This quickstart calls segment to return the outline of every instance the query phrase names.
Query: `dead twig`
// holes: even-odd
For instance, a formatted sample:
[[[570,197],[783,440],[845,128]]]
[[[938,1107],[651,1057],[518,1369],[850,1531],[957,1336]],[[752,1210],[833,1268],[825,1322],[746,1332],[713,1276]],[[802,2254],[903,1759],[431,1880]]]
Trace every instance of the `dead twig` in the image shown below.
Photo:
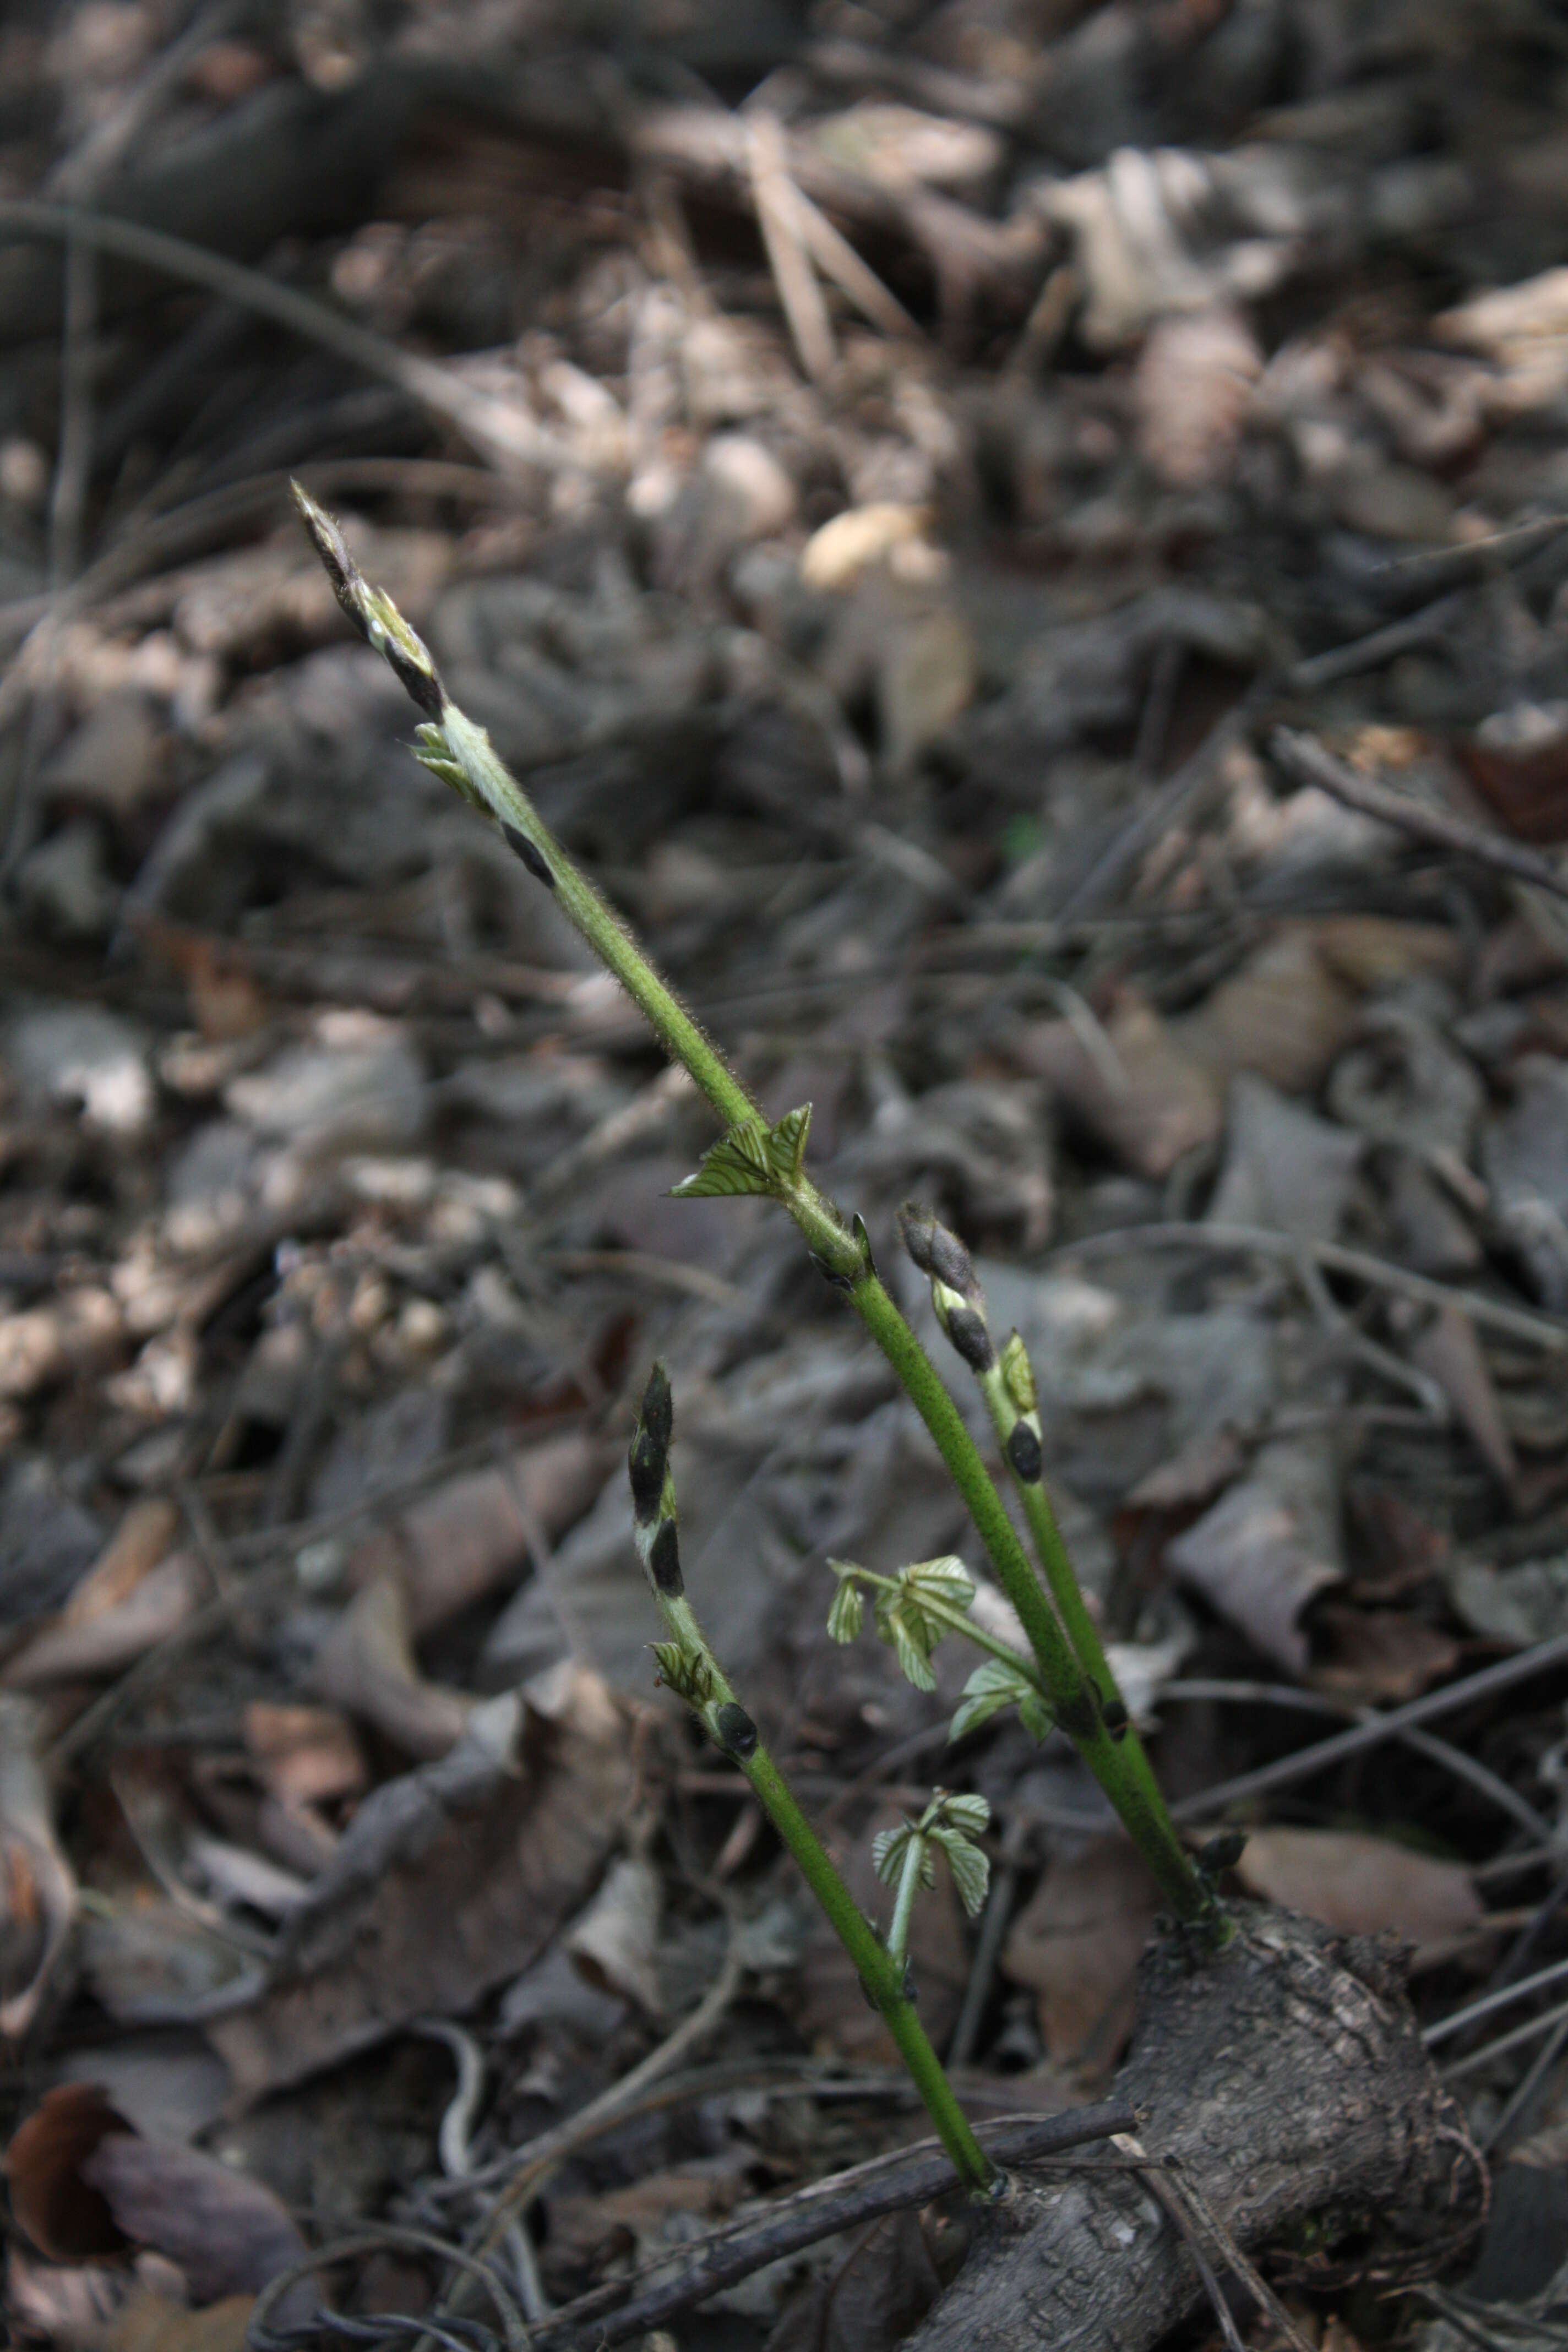
[[[563,2343],[577,2328],[591,2329],[595,2347],[614,2345],[642,2333],[763,2267],[839,2231],[891,2212],[925,2204],[955,2185],[953,2168],[937,2142],[930,2140],[816,2182],[628,2278],[609,2282],[559,2310],[545,2325],[531,2332],[530,2344],[542,2348]],[[984,2145],[999,2166],[1020,2166],[1048,2160],[1073,2147],[1125,2131],[1136,2118],[1129,2103],[1115,2101],[1052,2116],[1005,2119],[978,2128]]]
[[[192,242],[85,207],[17,199],[0,202],[0,240],[75,241],[206,289],[266,318],[398,388],[458,430],[488,462],[504,470],[521,467],[555,473],[576,466],[566,447],[518,408],[467,383],[454,370],[407,352],[300,291]]]
[[[1467,857],[1566,899],[1568,882],[1549,857],[1500,834],[1427,805],[1352,770],[1309,735],[1279,727],[1270,733],[1268,748],[1272,758],[1300,782],[1316,785],[1350,808],[1392,826],[1420,842]]]
[[[761,110],[748,117],[748,161],[756,216],[784,314],[804,373],[816,383],[831,374],[837,357],[831,324],[800,222],[796,190],[789,173],[782,127],[775,117]]]
[[[1402,1734],[1407,1728],[1495,1696],[1542,1672],[1568,1665],[1568,1635],[1560,1635],[1381,1715],[1371,1716],[1354,1727],[1289,1756],[1200,1791],[1172,1808],[1178,1820],[1205,1819],[1244,1799],[1309,1777]]]
[[[1469,1291],[1458,1290],[1370,1254],[1322,1241],[1306,1241],[1273,1229],[1221,1223],[1173,1221],[1087,1235],[1052,1253],[1051,1264],[1142,1248],[1194,1246],[1220,1251],[1252,1250],[1298,1265],[1304,1252],[1324,1271],[1342,1275],[1432,1305],[1458,1310],[1477,1324],[1527,1341],[1553,1354],[1568,1353],[1568,1325]]]

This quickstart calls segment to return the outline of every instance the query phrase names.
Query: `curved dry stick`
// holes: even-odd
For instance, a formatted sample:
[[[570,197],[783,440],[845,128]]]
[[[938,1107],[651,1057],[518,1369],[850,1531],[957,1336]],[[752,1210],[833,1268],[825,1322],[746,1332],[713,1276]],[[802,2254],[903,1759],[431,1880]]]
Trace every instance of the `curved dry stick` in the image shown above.
[[[643,2333],[763,2266],[847,2228],[900,2210],[922,2205],[957,2185],[952,2167],[936,2141],[926,2141],[821,2180],[629,2277],[609,2282],[565,2306],[531,2333],[531,2346],[553,2347],[592,2325],[591,2344],[609,2347]],[[1136,2113],[1125,2101],[1112,2101],[1052,2116],[1005,2118],[978,2127],[987,2154],[1003,2168],[1040,2162],[1090,2141],[1132,2129]]]

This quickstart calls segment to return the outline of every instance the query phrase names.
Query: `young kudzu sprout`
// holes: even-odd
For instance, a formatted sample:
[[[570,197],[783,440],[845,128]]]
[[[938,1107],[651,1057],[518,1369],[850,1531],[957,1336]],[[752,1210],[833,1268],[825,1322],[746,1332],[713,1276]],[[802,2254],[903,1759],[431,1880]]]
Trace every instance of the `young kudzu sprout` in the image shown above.
[[[934,1847],[945,1853],[956,1889],[968,1915],[973,1918],[984,1906],[989,1884],[989,1861],[974,1841],[989,1825],[990,1807],[983,1795],[956,1795],[938,1789],[917,1823],[905,1820],[900,1826],[879,1832],[873,1842],[873,1860],[879,1879],[897,1887],[894,1914],[886,1942],[890,1957],[907,1969],[909,1934],[916,1896],[921,1888],[935,1889]]]
[[[877,1271],[864,1223],[845,1216],[811,1179],[804,1166],[811,1106],[801,1106],[772,1124],[606,903],[575,867],[479,728],[451,701],[429,651],[384,593],[364,582],[335,520],[296,484],[295,500],[346,616],[390,665],[422,714],[416,756],[489,822],[630,996],[673,1061],[686,1067],[725,1129],[679,1195],[752,1194],[778,1202],[795,1221],[817,1267],[853,1307],[917,1409],[973,1522],[1000,1585],[1019,1617],[1057,1724],[1073,1740],[1156,1876],[1178,1917],[1199,1924],[1217,1918],[1215,1900],[1176,1839],[1146,1769],[1119,1745],[1118,1701],[1100,1701],[1037,1580],[1005,1504],[948,1390]]]
[[[927,1207],[909,1202],[899,1212],[900,1229],[908,1255],[931,1282],[933,1308],[944,1333],[976,1380],[1025,1515],[1081,1690],[1085,1688],[1103,1732],[1116,1748],[1124,1788],[1135,1791],[1143,1833],[1140,1834],[1123,1804],[1117,1807],[1169,1895],[1179,1894],[1178,1916],[1217,1923],[1219,1910],[1211,1885],[1197,1873],[1184,1853],[1131,1717],[1060,1535],[1044,1481],[1043,1442],[1033,1372],[1022,1338],[1016,1330],[999,1354],[991,1334],[984,1293],[966,1247]],[[989,1713],[1006,1704],[1000,1675],[992,1673],[976,1696],[995,1697]],[[1048,1665],[1037,1639],[1035,1645],[1041,1667]]]
[[[976,1588],[961,1559],[949,1556],[909,1565],[890,1578],[852,1563],[830,1559],[827,1564],[840,1582],[826,1626],[830,1639],[845,1644],[858,1637],[865,1621],[861,1587],[872,1591],[875,1630],[894,1650],[902,1672],[914,1687],[929,1692],[937,1686],[930,1662],[932,1650],[946,1633],[954,1633],[990,1654],[971,1676],[949,1731],[951,1740],[962,1738],[1007,1705],[1016,1705],[1030,1736],[1043,1741],[1054,1726],[1047,1699],[1036,1662],[978,1624],[969,1615]]]
[[[675,1490],[668,1459],[673,1432],[672,1395],[664,1366],[653,1365],[627,1457],[637,1545],[669,1638],[653,1646],[661,1679],[684,1700],[714,1743],[732,1757],[800,1869],[860,1977],[868,1999],[881,2015],[961,2180],[974,2192],[993,2192],[1000,2176],[975,2137],[919,2019],[905,1984],[905,1951],[894,1955],[862,1915],[759,1736],[754,1721],[738,1699],[686,1598],[680,1564]],[[944,1844],[952,1858],[963,1817],[947,1815],[920,1834]],[[955,1874],[966,1868],[973,1884],[973,1862],[954,1861]]]

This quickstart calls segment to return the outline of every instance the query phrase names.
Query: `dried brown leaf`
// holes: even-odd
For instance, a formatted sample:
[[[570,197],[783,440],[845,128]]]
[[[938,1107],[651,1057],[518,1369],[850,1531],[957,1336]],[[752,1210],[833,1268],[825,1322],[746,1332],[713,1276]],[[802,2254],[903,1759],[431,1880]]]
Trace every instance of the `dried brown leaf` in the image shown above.
[[[1514,1493],[1520,1468],[1473,1321],[1460,1307],[1447,1306],[1410,1346],[1410,1358],[1418,1369],[1436,1381],[1482,1456],[1507,1493]]]
[[[466,1695],[423,1679],[414,1655],[403,1581],[385,1572],[361,1591],[324,1641],[311,1665],[310,1682],[314,1693],[375,1727],[407,1754],[427,1759],[444,1756],[462,1736],[476,1703]]]
[[[1469,1874],[1462,1865],[1414,1852],[1385,1840],[1353,1832],[1271,1827],[1250,1833],[1237,1872],[1249,1892],[1349,1934],[1395,1933],[1415,1944],[1418,1951],[1437,1948],[1479,1924],[1486,1915]]]
[[[555,1539],[590,1506],[603,1484],[608,1464],[605,1445],[588,1434],[574,1432],[519,1450],[501,1465],[454,1477],[399,1513],[352,1553],[345,1574],[355,1590],[393,1572],[404,1580],[410,1629],[417,1639],[516,1573],[529,1549]]]
[[[1134,2017],[1137,1967],[1159,1902],[1158,1886],[1143,1861],[1121,1835],[1096,1839],[1071,1861],[1053,1860],[1033,1898],[1013,1923],[1001,1960],[1005,1975],[1037,1992],[1042,2035],[1050,2059],[1102,2074],[1113,2065],[1131,2032]]]
[[[1337,1472],[1329,1443],[1314,1433],[1273,1441],[1260,1449],[1247,1477],[1228,1490],[1217,1504],[1167,1548],[1167,1564],[1247,1635],[1258,1649],[1298,1676],[1306,1671],[1310,1646],[1298,1621],[1312,1596],[1342,1579]]]
[[[352,1727],[343,1716],[330,1708],[254,1701],[245,1709],[244,1730],[247,1751],[260,1780],[270,1794],[289,1807],[331,1802],[361,1793],[369,1777],[363,1754]]]
[[[1175,1048],[1220,1078],[1242,1069],[1257,1074],[1288,1095],[1314,1091],[1352,1034],[1358,1006],[1352,990],[1327,962],[1310,927],[1285,926],[1231,977],[1215,988],[1199,1010],[1170,1024]]]
[[[18,2129],[6,2148],[4,2164],[14,2214],[31,2242],[52,2260],[66,2263],[125,2252],[131,2242],[130,2233],[119,2224],[104,2190],[85,2181],[81,2168],[108,2136],[131,2136],[132,2127],[110,2103],[100,2084],[76,2081],[53,2087]]]
[[[30,1689],[67,1681],[91,1680],[116,1674],[178,1631],[199,1605],[205,1588],[205,1572],[195,1554],[181,1552],[165,1558],[141,1575],[122,1599],[87,1608],[79,1616],[71,1610],[26,1645],[5,1667],[0,1682],[15,1689]]]
[[[26,1698],[0,1696],[0,2036],[18,2038],[31,2023],[65,1948],[76,1910],[77,1882],[56,1837],[49,1790],[37,1756],[44,1722],[37,1706]]]
[[[1331,1646],[1331,1655],[1310,1675],[1314,1687],[1358,1704],[1399,1704],[1417,1696],[1453,1672],[1462,1656],[1460,1643],[1416,1617],[1393,1611],[1366,1612],[1334,1601],[1321,1605],[1315,1621],[1318,1631]]]
[[[1138,448],[1156,477],[1172,488],[1193,488],[1221,482],[1229,476],[1254,386],[1262,369],[1262,351],[1240,311],[1224,305],[1206,310],[1174,314],[1155,321],[1146,338],[1132,376]]]
[[[77,2173],[89,2189],[100,2193],[124,2238],[164,2255],[183,2271],[194,2302],[207,2305],[236,2294],[255,2292],[298,2262],[306,2251],[302,2237],[276,2194],[266,2185],[201,2150],[170,2140],[156,2140],[129,2132],[108,2132],[77,2163]]]
[[[139,2282],[91,2352],[245,2352],[247,2329],[256,2297],[251,2294],[230,2294],[193,2311]]]
[[[228,2063],[242,2104],[379,2041],[415,2015],[461,2013],[486,1990],[530,1965],[589,1896],[620,1833],[634,1772],[626,1717],[595,1675],[567,1665],[531,1685],[527,1700],[513,1693],[478,1708],[460,1743],[447,1756],[379,1789],[361,1805],[334,1859],[289,1927],[287,1953],[274,1985],[252,2007],[212,2022],[207,2033]]]
[[[1223,1125],[1223,1093],[1220,1080],[1182,1047],[1172,1026],[1143,1001],[1129,991],[1105,1024],[1105,1051],[1096,1055],[1075,1025],[1066,1020],[1036,1024],[1015,1033],[1008,1041],[1009,1055],[1024,1068],[1046,1079],[1058,1097],[1124,1164],[1142,1175],[1159,1181],[1190,1150],[1215,1139]]]

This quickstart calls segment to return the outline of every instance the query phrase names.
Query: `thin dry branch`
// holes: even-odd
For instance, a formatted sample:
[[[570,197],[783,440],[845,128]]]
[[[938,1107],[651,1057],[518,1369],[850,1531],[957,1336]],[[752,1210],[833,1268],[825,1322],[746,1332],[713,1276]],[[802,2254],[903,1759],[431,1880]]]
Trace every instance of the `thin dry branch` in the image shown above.
[[[1301,782],[1317,786],[1352,810],[1390,825],[1420,842],[1471,859],[1563,898],[1568,898],[1568,881],[1551,859],[1507,836],[1419,802],[1373,779],[1360,775],[1311,737],[1279,726],[1268,737],[1268,751],[1275,761]]]
[[[762,2267],[838,2232],[891,2212],[924,2204],[954,2186],[952,2166],[936,2141],[929,2140],[822,2179],[630,2277],[607,2283],[565,2306],[532,2333],[531,2342],[540,2347],[561,2346],[584,2328],[594,2345],[611,2346],[645,2332]],[[978,2128],[987,2151],[1003,2168],[1039,2163],[1086,2143],[1129,2130],[1136,2118],[1129,2103],[1114,2101],[1051,2116],[1007,2118]]]

